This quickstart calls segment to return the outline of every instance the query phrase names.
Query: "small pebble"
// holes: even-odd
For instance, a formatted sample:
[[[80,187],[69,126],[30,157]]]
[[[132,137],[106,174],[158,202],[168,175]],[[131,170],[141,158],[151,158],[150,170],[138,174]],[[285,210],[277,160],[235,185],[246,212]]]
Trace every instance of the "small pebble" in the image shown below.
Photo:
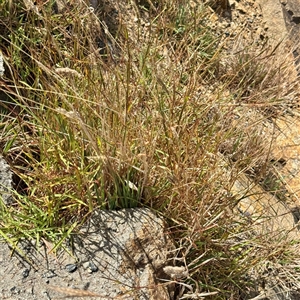
[[[98,267],[91,261],[89,263],[89,268],[91,272],[97,272],[98,271]]]
[[[48,271],[42,274],[42,278],[52,278],[57,276],[57,274],[52,270],[48,270]]]
[[[13,286],[10,290],[11,293],[16,295],[19,294],[20,294],[20,289],[15,286]]]
[[[30,270],[28,269],[24,269],[22,273],[22,277],[25,278],[27,278],[29,275]]]
[[[70,273],[72,273],[76,271],[77,267],[77,265],[75,264],[67,264],[65,267],[66,271]]]

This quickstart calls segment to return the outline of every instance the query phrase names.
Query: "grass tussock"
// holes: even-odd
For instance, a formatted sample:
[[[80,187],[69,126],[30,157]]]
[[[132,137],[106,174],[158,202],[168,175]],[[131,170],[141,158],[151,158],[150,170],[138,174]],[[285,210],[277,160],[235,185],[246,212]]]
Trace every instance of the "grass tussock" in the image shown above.
[[[238,217],[235,208],[239,200],[232,191],[235,183],[242,174],[264,177],[268,170],[276,117],[282,117],[292,108],[294,96],[291,85],[287,88],[288,69],[282,59],[275,64],[277,49],[260,48],[254,45],[244,47],[237,41],[232,54],[222,51],[219,40],[210,29],[208,19],[210,11],[203,5],[172,0],[168,1],[140,1],[132,8],[132,20],[122,13],[123,1],[119,1],[120,10],[115,23],[110,23],[106,12],[90,10],[83,1],[70,1],[61,14],[50,0],[34,6],[32,1],[5,1],[1,3],[0,46],[5,65],[5,74],[1,79],[1,153],[10,164],[19,184],[15,189],[13,206],[1,204],[0,235],[16,247],[21,238],[53,240],[58,247],[96,208],[117,209],[141,206],[151,207],[166,217],[178,249],[176,259],[188,266],[189,275],[183,286],[197,292],[219,292],[213,299],[237,299],[240,291],[247,283],[246,273],[266,260],[275,261],[287,259],[289,246],[280,240],[268,245],[263,237],[253,235],[248,222]],[[106,22],[100,22],[96,14],[106,16]],[[273,253],[280,243],[283,251]]]

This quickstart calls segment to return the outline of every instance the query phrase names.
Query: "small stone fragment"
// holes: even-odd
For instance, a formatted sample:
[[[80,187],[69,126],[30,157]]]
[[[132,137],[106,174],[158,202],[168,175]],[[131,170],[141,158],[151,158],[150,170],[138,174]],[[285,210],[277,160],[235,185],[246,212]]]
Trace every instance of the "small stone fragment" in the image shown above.
[[[89,268],[91,272],[97,272],[98,271],[98,267],[91,261],[89,263]]]
[[[77,267],[77,265],[75,264],[67,264],[65,267],[66,271],[70,273],[72,273],[76,271]]]
[[[20,289],[15,286],[13,286],[10,290],[11,293],[15,295],[20,294]]]
[[[188,270],[184,267],[171,266],[167,266],[163,268],[163,271],[173,279],[184,278],[188,276]]]
[[[42,278],[48,278],[46,279],[52,278],[57,276],[57,274],[52,270],[48,270],[47,272],[43,273]]]
[[[30,270],[29,269],[25,269],[24,271],[23,269],[22,276],[23,278],[27,278],[29,275]]]

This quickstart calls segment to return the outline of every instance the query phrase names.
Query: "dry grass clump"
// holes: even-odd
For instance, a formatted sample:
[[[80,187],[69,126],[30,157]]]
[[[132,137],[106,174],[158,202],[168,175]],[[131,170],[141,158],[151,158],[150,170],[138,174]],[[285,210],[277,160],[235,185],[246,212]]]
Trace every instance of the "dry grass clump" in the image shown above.
[[[226,59],[226,63],[220,69],[224,76],[223,81],[228,87],[239,102],[239,104],[248,106],[254,108],[268,118],[278,117],[283,114],[292,113],[293,108],[297,107],[297,81],[292,81],[295,76],[295,72],[294,68],[289,61],[291,61],[291,54],[287,51],[282,42],[274,46],[267,45],[255,46],[254,42],[247,45],[243,41],[238,38]]]
[[[97,208],[112,209],[147,206],[162,213],[168,219],[174,239],[178,245],[177,260],[189,266],[189,275],[186,283],[196,292],[218,292],[214,299],[237,298],[239,291],[247,282],[245,275],[248,270],[266,259],[270,252],[261,252],[262,242],[251,234],[248,221],[237,221],[234,210],[238,200],[232,193],[233,185],[241,174],[264,174],[268,168],[272,137],[271,122],[280,108],[283,113],[293,95],[285,89],[285,69],[269,63],[269,52],[261,52],[252,56],[247,48],[226,59],[206,21],[208,12],[204,6],[175,0],[171,1],[142,1],[137,3],[131,25],[123,22],[121,10],[118,21],[110,32],[110,24],[101,22],[82,0],[65,7],[64,14],[56,13],[50,1],[40,6],[34,6],[32,1],[3,1],[0,6],[3,17],[0,26],[1,50],[5,63],[5,74],[1,79],[1,91],[6,98],[1,105],[1,153],[9,162],[20,183],[14,194],[16,203],[11,206],[1,205],[0,235],[14,245],[23,237],[39,239],[43,237],[55,241],[58,246]],[[136,28],[139,33],[134,40],[128,28]],[[271,258],[277,260],[285,256],[284,251]]]

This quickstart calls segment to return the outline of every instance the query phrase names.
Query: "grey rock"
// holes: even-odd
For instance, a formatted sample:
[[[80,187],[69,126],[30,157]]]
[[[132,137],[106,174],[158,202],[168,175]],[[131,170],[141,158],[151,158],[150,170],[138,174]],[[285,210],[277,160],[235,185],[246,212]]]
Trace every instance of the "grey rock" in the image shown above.
[[[1,201],[1,197],[5,205],[9,205],[13,203],[13,199],[11,194],[12,186],[12,173],[9,166],[2,156],[1,158],[0,156],[0,199]]]
[[[22,275],[23,278],[27,278],[29,276],[30,270],[27,268],[23,270]]]
[[[139,299],[169,299],[168,291],[164,288],[158,285],[159,277],[164,278],[162,270],[167,261],[171,244],[164,232],[164,224],[162,220],[154,215],[150,210],[140,209],[131,209],[133,210],[110,211],[96,211],[93,215],[89,223],[82,227],[75,243],[82,245],[76,253],[79,261],[87,261],[89,257],[93,259],[93,264],[96,265],[102,275],[101,285],[103,290],[110,291],[109,297],[117,297],[124,289]],[[124,287],[120,291],[120,285]],[[145,287],[141,289],[137,289],[137,287]],[[90,261],[89,268],[92,270]],[[151,286],[156,288],[148,288]]]
[[[91,217],[90,221],[81,227],[78,233],[73,239],[73,243],[66,243],[65,247],[69,249],[69,253],[62,250],[54,253],[43,244],[37,253],[31,246],[30,251],[26,252],[26,259],[33,261],[33,266],[27,277],[15,276],[15,274],[21,274],[25,268],[30,269],[28,262],[17,255],[11,257],[9,249],[5,244],[0,244],[0,299],[19,300],[30,300],[37,299],[41,300],[65,297],[72,293],[93,293],[101,295],[102,299],[111,298],[149,300],[168,300],[173,298],[169,295],[174,289],[174,285],[170,284],[168,289],[166,285],[161,284],[173,280],[163,271],[163,267],[172,265],[172,260],[169,260],[169,255],[174,248],[165,231],[164,221],[147,209],[131,209],[116,211],[95,211]],[[66,265],[77,265],[77,271],[72,273],[66,272]]]
[[[72,273],[76,271],[77,269],[77,265],[73,264],[67,264],[65,267],[66,271],[70,273]]]
[[[97,272],[98,271],[98,267],[91,261],[89,263],[89,270],[92,272]]]

